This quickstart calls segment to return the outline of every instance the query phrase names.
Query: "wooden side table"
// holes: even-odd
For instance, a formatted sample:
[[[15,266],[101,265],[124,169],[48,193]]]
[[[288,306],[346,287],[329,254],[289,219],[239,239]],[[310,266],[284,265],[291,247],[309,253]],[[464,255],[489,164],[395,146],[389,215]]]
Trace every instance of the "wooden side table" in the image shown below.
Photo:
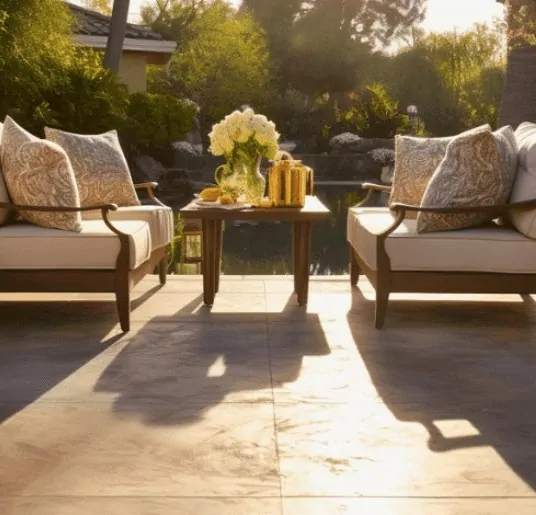
[[[222,222],[239,220],[272,221],[289,222],[293,223],[293,258],[294,290],[297,296],[297,300],[300,305],[306,305],[308,298],[311,235],[312,222],[324,220],[330,217],[330,210],[315,196],[307,196],[304,208],[251,208],[240,210],[213,209],[200,206],[192,202],[180,210],[181,217],[187,219],[202,219],[202,266],[204,303],[209,306],[213,305],[215,295],[219,289],[219,280],[221,263],[222,243]]]

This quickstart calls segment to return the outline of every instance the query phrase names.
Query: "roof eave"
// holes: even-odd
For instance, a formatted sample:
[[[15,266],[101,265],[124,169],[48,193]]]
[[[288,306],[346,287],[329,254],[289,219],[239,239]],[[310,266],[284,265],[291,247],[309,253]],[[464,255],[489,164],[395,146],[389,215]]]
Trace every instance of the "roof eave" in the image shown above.
[[[173,41],[163,40],[149,40],[133,38],[125,38],[123,44],[123,51],[149,53],[173,54],[177,47],[177,43]],[[107,44],[107,36],[94,36],[90,35],[74,34],[73,36],[74,40],[83,45],[98,49],[105,49]]]

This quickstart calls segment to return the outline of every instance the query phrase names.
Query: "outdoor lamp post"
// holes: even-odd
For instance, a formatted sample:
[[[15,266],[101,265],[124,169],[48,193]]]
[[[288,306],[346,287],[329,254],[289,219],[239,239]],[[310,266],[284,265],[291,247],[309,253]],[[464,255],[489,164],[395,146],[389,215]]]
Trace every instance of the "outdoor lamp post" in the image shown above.
[[[412,131],[414,134],[417,132],[418,118],[418,110],[417,106],[413,105],[409,105],[407,108],[407,113],[409,117],[409,120]]]

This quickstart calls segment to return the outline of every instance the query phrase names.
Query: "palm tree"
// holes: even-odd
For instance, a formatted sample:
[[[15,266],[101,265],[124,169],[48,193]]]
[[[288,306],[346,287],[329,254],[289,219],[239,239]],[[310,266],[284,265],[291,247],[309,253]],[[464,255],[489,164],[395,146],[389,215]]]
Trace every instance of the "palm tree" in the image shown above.
[[[104,66],[117,73],[119,70],[121,59],[123,43],[125,35],[129,8],[130,0],[114,0],[113,5],[110,28],[104,60]]]
[[[521,122],[526,121],[536,122],[536,0],[495,0],[505,5],[506,15],[508,26],[508,56],[506,81],[499,118],[499,126],[512,125],[515,129]]]

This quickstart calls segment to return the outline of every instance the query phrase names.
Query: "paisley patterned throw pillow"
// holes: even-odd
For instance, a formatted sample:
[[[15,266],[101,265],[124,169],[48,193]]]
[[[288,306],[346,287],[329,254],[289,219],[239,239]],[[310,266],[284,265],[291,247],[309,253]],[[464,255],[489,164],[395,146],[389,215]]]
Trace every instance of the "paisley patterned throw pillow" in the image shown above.
[[[457,136],[438,138],[428,138],[405,136],[398,135],[395,140],[395,168],[389,204],[399,202],[414,205],[420,205],[426,188],[437,167],[445,156],[448,144]],[[505,126],[492,133],[496,141],[500,157],[500,166],[504,169],[504,173],[516,174],[518,149],[515,134],[511,126]],[[491,130],[490,125],[486,124],[467,131],[461,134],[469,134],[483,130]]]
[[[397,135],[395,139],[395,165],[389,204],[396,202],[419,206],[426,188],[435,170],[443,159],[448,145],[453,137],[435,138],[428,138]]]
[[[47,139],[56,143],[64,149],[71,161],[79,191],[81,206],[83,207],[107,203],[114,203],[120,206],[131,206],[140,205],[126,160],[119,142],[117,131],[113,130],[99,135],[81,135],[46,127],[45,132]]]
[[[421,207],[441,207],[486,206],[505,203],[510,193],[515,177],[515,170],[501,167],[501,156],[494,136],[489,129],[481,127],[455,137],[447,148],[446,156],[434,173],[426,189],[421,203]],[[480,225],[491,220],[492,216],[482,213],[441,214],[420,212],[417,217],[417,232],[426,232],[461,229]]]
[[[14,120],[7,116],[4,123],[2,139],[2,168],[5,181],[12,200],[15,204],[26,205],[35,205],[49,207],[80,207],[78,192],[72,167],[66,154],[62,148],[51,142],[37,138],[20,127]],[[20,211],[21,217],[33,224],[49,228],[59,229],[77,232],[81,232],[81,218],[79,212],[70,213],[60,212]]]
[[[1,169],[0,170],[0,202],[9,203],[11,202],[3,176]],[[0,208],[0,226],[6,224],[10,217],[10,212],[6,209]],[[0,156],[1,154],[1,144],[3,128],[3,124],[0,122]]]

